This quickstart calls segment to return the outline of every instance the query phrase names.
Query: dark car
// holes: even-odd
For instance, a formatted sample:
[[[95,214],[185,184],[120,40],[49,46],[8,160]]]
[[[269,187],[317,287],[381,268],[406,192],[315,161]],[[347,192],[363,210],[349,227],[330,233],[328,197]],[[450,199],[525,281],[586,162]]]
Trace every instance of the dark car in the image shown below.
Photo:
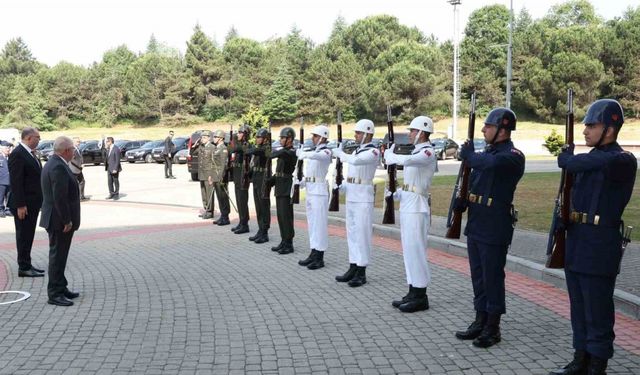
[[[187,137],[176,137],[172,139],[175,146],[174,150],[171,154],[171,158],[173,158],[177,152],[183,149],[187,149],[188,141],[191,139]],[[164,163],[164,157],[162,154],[164,147],[164,140],[162,145],[153,149],[152,154],[153,159],[158,163]]]
[[[130,163],[134,163],[140,161],[150,163],[154,161],[151,153],[153,149],[163,144],[165,142],[162,140],[157,140],[155,141],[149,141],[140,146],[139,148],[126,151],[125,155],[125,159]]]
[[[37,146],[36,148],[36,152],[37,156],[43,160],[47,161],[50,151],[51,153],[53,149],[53,145],[54,141],[52,140],[41,140]],[[43,158],[43,152],[47,152],[47,159]]]
[[[89,164],[100,165],[104,160],[104,154],[106,151],[106,149],[102,148],[97,140],[93,140],[91,141],[87,141],[80,144],[79,149],[82,154],[83,158],[83,164]]]
[[[138,140],[134,141],[120,141],[120,145],[116,140],[116,144],[119,148],[121,153],[121,157],[122,159],[126,158],[126,152],[130,150],[137,149],[148,142],[150,141],[148,140]]]
[[[447,159],[449,157],[458,158],[458,154],[459,146],[454,140],[447,138],[439,138],[431,140],[434,146],[434,150],[438,159],[443,160]]]
[[[480,153],[484,152],[486,147],[486,143],[484,139],[477,138],[473,139],[474,147],[476,153]],[[456,159],[458,160],[462,160],[458,152],[456,155]]]

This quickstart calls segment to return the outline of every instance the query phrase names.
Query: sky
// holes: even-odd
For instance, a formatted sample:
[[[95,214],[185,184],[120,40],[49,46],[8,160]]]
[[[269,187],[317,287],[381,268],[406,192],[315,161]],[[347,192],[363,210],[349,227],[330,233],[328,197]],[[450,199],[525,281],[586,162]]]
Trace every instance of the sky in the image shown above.
[[[104,52],[123,44],[135,52],[144,51],[152,33],[160,41],[183,52],[196,24],[200,25],[204,32],[220,44],[231,27],[235,27],[240,36],[262,41],[286,35],[294,25],[317,44],[325,42],[337,17],[342,16],[348,24],[371,15],[389,14],[397,17],[402,24],[415,26],[427,35],[433,34],[441,41],[453,39],[453,7],[448,0],[364,0],[360,1],[338,0],[207,0],[0,0],[0,48],[13,38],[22,37],[36,59],[51,66],[63,61],[86,66],[101,59]],[[598,14],[606,19],[621,16],[629,6],[638,6],[637,0],[591,0]],[[534,18],[541,18],[553,5],[564,2],[560,0],[512,0],[516,15],[524,6]],[[461,33],[469,16],[474,10],[487,5],[498,4],[509,6],[510,0],[461,0],[460,10]]]

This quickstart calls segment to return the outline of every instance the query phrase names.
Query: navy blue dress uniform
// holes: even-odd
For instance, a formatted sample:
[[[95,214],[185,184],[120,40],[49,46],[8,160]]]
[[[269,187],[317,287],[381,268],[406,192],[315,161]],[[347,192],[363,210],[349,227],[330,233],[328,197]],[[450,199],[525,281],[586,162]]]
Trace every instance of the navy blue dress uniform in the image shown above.
[[[584,120],[586,144],[593,147],[590,153],[574,155],[572,148],[565,148],[558,158],[558,165],[574,176],[574,184],[571,193],[571,208],[570,223],[567,228],[565,263],[565,272],[571,307],[571,321],[573,333],[574,360],[562,369],[551,372],[555,374],[604,374],[608,359],[613,356],[614,326],[614,310],[613,295],[618,268],[622,257],[622,234],[620,229],[624,227],[621,217],[632,193],[637,169],[637,161],[633,155],[624,151],[616,141],[617,133],[623,123],[623,112],[619,103],[609,99],[600,99],[591,105]],[[605,136],[609,128],[612,135]]]
[[[460,331],[455,334],[460,339],[473,339],[474,346],[483,347],[490,347],[501,340],[499,325],[501,315],[506,312],[505,301],[505,276],[504,269],[507,253],[514,231],[515,217],[512,203],[517,184],[524,174],[525,158],[522,152],[515,148],[510,138],[510,132],[516,129],[516,116],[509,108],[495,108],[489,114],[482,129],[487,146],[484,152],[476,154],[472,141],[468,141],[462,146],[460,155],[471,169],[469,195],[467,201],[469,211],[467,224],[465,229],[474,295],[474,308],[476,312],[476,318],[466,331]]]
[[[256,134],[256,141],[261,140],[262,144],[257,144],[248,150],[246,154],[251,155],[251,180],[253,187],[253,195],[256,212],[256,217],[258,224],[258,232],[253,236],[249,237],[249,240],[259,243],[269,242],[268,231],[270,227],[271,216],[270,207],[270,201],[269,197],[263,197],[263,191],[266,174],[267,158],[270,154],[270,145],[266,144],[269,139],[269,131],[266,129],[260,129]]]
[[[276,204],[277,216],[281,239],[280,244],[270,249],[276,251],[280,254],[288,254],[294,251],[293,244],[293,240],[295,233],[293,223],[293,205],[291,199],[291,194],[293,182],[293,173],[295,169],[297,160],[296,152],[293,148],[293,141],[295,138],[295,131],[290,127],[286,127],[281,130],[280,135],[281,142],[286,139],[285,145],[280,149],[272,152],[271,159],[277,159],[276,170],[269,180],[269,186],[275,186],[274,193],[276,200]]]
[[[231,229],[234,233],[239,234],[246,233],[250,231],[248,224],[249,220],[248,197],[249,191],[242,186],[244,172],[243,167],[245,154],[248,148],[248,140],[250,133],[250,129],[248,125],[242,125],[237,133],[243,133],[243,139],[235,142],[233,147],[230,151],[232,155],[233,167],[233,178],[236,202],[239,218],[239,224]]]

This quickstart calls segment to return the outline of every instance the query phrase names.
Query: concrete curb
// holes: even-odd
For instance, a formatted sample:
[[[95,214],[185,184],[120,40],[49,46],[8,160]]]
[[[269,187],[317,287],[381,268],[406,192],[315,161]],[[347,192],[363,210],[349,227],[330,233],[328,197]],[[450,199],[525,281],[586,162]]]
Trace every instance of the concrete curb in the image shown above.
[[[556,269],[548,269],[544,265],[519,257],[511,255],[507,255],[506,269],[540,281],[546,282],[558,288],[566,290],[566,284],[564,271]],[[619,289],[614,289],[614,301],[617,311],[629,316],[634,319],[640,320],[640,297],[634,295]],[[429,246],[436,249],[458,256],[467,257],[467,248],[466,243],[434,235],[429,235]],[[394,227],[377,224],[373,224],[373,234],[380,236],[400,239],[400,230]],[[329,215],[328,219],[330,224],[339,225],[345,225],[345,218]],[[294,216],[298,219],[306,219],[306,213],[294,210]]]

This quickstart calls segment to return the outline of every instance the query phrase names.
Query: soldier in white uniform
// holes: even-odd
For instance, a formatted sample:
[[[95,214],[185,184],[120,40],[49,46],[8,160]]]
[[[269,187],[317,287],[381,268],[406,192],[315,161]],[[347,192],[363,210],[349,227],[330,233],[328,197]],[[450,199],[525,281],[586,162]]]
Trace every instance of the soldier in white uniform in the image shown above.
[[[355,124],[355,141],[361,145],[351,154],[344,153],[341,146],[333,150],[333,155],[340,158],[343,162],[348,164],[346,184],[340,186],[340,191],[346,191],[346,226],[349,254],[350,267],[345,274],[336,276],[336,282],[347,282],[350,287],[358,287],[366,283],[366,268],[370,260],[372,232],[372,221],[374,202],[374,191],[373,180],[376,169],[380,162],[380,151],[371,142],[374,132],[374,125],[372,121],[367,119],[362,119]]]
[[[400,219],[401,237],[407,282],[409,286],[409,293],[400,300],[393,301],[392,305],[403,312],[414,312],[428,309],[429,305],[426,290],[431,278],[426,255],[428,235],[430,223],[430,210],[428,196],[432,178],[436,170],[437,160],[433,147],[429,140],[429,136],[434,132],[433,120],[425,116],[417,116],[409,125],[409,140],[416,146],[410,155],[399,155],[394,153],[395,145],[385,152],[384,156],[387,165],[397,164],[403,166],[404,185],[393,194],[395,200],[400,201]],[[385,194],[390,195],[390,191]]]
[[[309,237],[311,252],[307,258],[298,262],[298,264],[312,270],[324,267],[324,253],[328,246],[328,188],[326,177],[332,158],[332,153],[327,147],[327,142],[329,135],[329,128],[324,125],[318,125],[311,132],[315,149],[306,152],[300,147],[297,152],[298,159],[307,159],[303,181],[295,181],[302,187],[306,187],[306,206]]]

